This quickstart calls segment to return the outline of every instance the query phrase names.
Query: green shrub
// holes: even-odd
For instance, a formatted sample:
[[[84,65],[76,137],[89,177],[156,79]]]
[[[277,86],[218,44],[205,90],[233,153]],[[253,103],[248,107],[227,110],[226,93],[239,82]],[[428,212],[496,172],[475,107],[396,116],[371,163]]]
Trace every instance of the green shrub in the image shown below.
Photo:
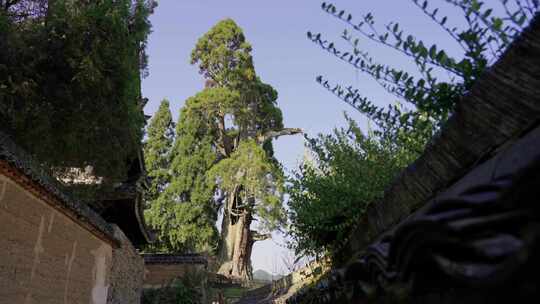
[[[165,287],[157,289],[144,289],[142,296],[142,304],[197,304],[201,303],[201,297],[200,293],[196,290],[196,286],[190,286],[192,285],[181,280],[175,280],[169,285]]]

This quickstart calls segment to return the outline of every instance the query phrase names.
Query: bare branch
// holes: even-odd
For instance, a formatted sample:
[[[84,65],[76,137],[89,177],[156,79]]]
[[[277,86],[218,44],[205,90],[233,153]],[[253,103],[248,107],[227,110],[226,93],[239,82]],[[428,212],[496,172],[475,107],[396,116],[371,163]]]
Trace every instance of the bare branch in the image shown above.
[[[269,239],[271,239],[271,234],[261,234],[257,232],[252,230],[251,233],[252,238],[253,242],[259,241],[263,241]]]
[[[278,131],[269,131],[263,134],[258,136],[257,141],[260,145],[261,144],[269,140],[277,138],[281,136],[292,135],[300,134],[303,133],[303,130],[299,128],[284,128]]]

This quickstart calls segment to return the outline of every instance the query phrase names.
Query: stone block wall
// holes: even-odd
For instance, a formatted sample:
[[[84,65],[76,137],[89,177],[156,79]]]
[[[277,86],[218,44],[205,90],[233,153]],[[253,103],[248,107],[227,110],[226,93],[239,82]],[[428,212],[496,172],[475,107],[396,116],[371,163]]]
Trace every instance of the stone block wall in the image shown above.
[[[111,285],[107,303],[110,304],[140,304],[142,291],[144,272],[144,261],[132,244],[119,227],[113,225],[115,237],[120,241],[120,247],[113,249],[112,256],[112,265],[110,275],[110,279]]]

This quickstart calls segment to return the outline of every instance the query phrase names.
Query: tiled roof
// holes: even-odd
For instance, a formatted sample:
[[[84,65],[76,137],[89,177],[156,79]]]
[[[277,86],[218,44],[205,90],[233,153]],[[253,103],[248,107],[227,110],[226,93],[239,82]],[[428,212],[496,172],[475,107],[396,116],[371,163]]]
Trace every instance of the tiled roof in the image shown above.
[[[540,209],[537,203],[540,196],[540,125],[511,146],[476,168],[407,219],[380,237],[367,248],[359,259],[343,268],[333,270],[314,286],[307,288],[290,298],[287,303],[309,303],[313,297],[321,299],[318,303],[349,303],[333,297],[337,294],[355,294],[359,297],[371,298],[389,295],[395,286],[409,286],[412,295],[420,295],[427,290],[437,290],[440,294],[458,302],[451,290],[462,288],[464,293],[461,297],[468,299],[474,294],[482,295],[487,303],[507,303],[507,300],[496,301],[498,297],[514,296],[518,299],[535,294],[537,290],[527,289],[529,284],[538,284],[537,266],[540,262]],[[354,291],[343,292],[349,285]],[[372,286],[367,290],[361,286]]]
[[[202,264],[207,265],[208,261],[206,257],[200,254],[142,254],[145,264]]]
[[[62,190],[62,185],[47,173],[39,163],[14,143],[12,139],[0,131],[0,162],[8,166],[4,169],[24,177],[29,183],[27,186],[44,191],[54,199],[47,202],[54,204],[54,208],[59,208],[76,221],[82,224],[94,233],[103,238],[117,245],[118,241],[114,236],[113,228],[100,216],[92,210],[85,204],[74,199]]]

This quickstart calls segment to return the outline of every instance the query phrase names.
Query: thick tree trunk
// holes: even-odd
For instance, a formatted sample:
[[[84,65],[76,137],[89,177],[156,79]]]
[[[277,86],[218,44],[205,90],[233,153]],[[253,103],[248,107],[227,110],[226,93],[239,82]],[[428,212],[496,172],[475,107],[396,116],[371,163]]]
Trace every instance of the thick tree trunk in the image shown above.
[[[237,194],[231,194],[228,198],[224,213],[222,225],[221,238],[218,255],[220,264],[219,273],[229,277],[237,278],[249,282],[252,278],[251,254],[254,241],[250,227],[252,220],[252,216],[250,212],[244,211],[237,215],[235,205],[238,199]]]

